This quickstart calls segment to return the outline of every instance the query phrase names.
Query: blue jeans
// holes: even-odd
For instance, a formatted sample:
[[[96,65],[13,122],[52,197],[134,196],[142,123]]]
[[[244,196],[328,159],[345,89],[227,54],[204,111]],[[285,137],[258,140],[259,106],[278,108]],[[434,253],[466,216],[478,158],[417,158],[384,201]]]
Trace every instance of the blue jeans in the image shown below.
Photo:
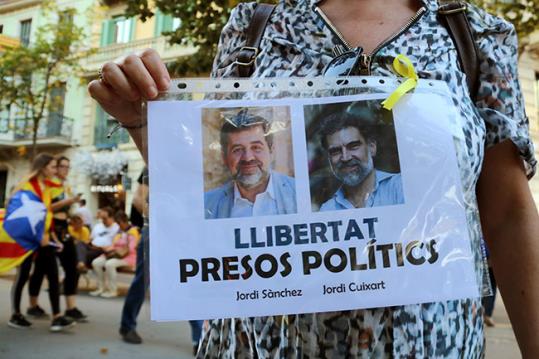
[[[136,329],[136,319],[139,313],[145,298],[145,294],[149,283],[149,277],[144,263],[145,255],[149,252],[145,249],[149,244],[149,230],[147,225],[142,228],[140,241],[137,248],[137,257],[135,275],[128,291],[123,307],[121,321],[121,331],[125,332]],[[203,321],[200,320],[196,321],[189,321],[191,328],[191,334],[193,343],[198,343],[201,337]]]
[[[482,299],[482,305],[484,306],[485,310],[485,315],[489,317],[492,317],[493,313],[494,310],[497,286],[493,271],[491,267],[489,265],[488,271],[489,269],[489,275],[492,288],[493,292],[492,296],[484,297]]]
[[[122,311],[121,324],[121,331],[127,332],[136,328],[136,319],[139,313],[145,298],[145,294],[148,286],[148,282],[145,278],[144,253],[144,248],[148,240],[148,235],[149,231],[147,226],[142,228],[140,240],[137,249],[137,254],[135,275],[127,293]]]

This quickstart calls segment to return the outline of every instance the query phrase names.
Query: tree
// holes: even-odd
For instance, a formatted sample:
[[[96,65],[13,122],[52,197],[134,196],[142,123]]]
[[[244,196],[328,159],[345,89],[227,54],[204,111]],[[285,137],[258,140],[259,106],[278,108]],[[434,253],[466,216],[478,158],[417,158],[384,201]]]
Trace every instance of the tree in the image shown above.
[[[519,56],[524,52],[529,43],[529,35],[534,32],[539,30],[539,0],[473,0],[472,2],[488,11],[489,12],[504,18],[514,25],[519,39]]]
[[[53,111],[62,99],[51,96],[54,91],[65,84],[67,80],[81,71],[80,62],[81,58],[89,53],[84,49],[84,28],[74,25],[73,16],[77,13],[73,8],[59,10],[53,2],[44,1],[40,10],[41,15],[48,20],[45,24],[36,29],[35,41],[26,46],[20,46],[5,50],[0,56],[0,111],[23,113],[26,119],[31,122],[32,144],[30,154],[30,161],[35,157],[37,148],[37,135],[40,124],[49,111]]]
[[[194,55],[181,58],[169,66],[169,70],[176,76],[206,74],[211,70],[213,59],[217,50],[217,46],[221,30],[228,20],[231,11],[238,3],[247,1],[233,0],[214,0],[210,1],[192,0],[156,0],[155,5],[162,13],[170,15],[181,20],[181,26],[173,32],[165,33],[170,36],[169,43],[195,46],[199,49]],[[155,15],[154,11],[149,7],[148,0],[128,0],[126,16],[138,16],[143,21]],[[261,2],[278,2],[275,0],[266,0]]]

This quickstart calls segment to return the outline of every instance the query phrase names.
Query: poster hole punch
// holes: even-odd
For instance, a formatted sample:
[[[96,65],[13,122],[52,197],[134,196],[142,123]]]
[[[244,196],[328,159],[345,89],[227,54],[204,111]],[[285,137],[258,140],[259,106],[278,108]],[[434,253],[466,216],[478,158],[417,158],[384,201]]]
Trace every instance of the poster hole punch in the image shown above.
[[[350,82],[346,79],[342,80],[338,80],[336,81],[337,85],[348,85],[349,83]]]
[[[215,88],[218,89],[222,88],[221,87],[221,85],[222,84],[219,83],[215,84]]]
[[[368,83],[367,79],[362,79],[361,82],[363,84],[367,84]]]
[[[236,89],[240,87],[240,83],[239,82],[235,82],[233,86],[235,87],[233,88],[237,88]]]
[[[308,87],[312,87],[313,86],[313,82],[312,81],[308,81],[307,84]]]
[[[187,84],[183,82],[179,82],[181,83],[178,83],[177,87],[180,89],[185,89],[187,88]]]
[[[385,84],[385,81],[382,79],[380,79],[379,82],[381,84]]]

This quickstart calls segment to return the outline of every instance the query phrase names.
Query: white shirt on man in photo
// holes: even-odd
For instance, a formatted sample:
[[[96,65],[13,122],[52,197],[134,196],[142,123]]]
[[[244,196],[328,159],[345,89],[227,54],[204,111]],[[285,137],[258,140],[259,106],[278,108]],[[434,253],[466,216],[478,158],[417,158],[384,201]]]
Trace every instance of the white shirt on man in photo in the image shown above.
[[[234,199],[230,217],[232,218],[241,217],[246,217],[278,214],[278,209],[273,187],[272,176],[270,175],[267,186],[265,191],[256,195],[254,204],[247,199],[242,197],[237,185],[238,184],[234,184]]]

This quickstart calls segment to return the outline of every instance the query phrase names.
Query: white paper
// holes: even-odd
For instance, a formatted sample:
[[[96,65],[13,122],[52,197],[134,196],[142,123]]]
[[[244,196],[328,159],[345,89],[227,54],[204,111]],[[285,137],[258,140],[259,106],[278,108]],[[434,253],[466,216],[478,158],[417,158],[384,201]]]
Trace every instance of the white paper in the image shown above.
[[[305,106],[380,99],[380,95],[362,95],[328,98],[243,101],[155,101],[148,104],[149,133],[148,137],[150,184],[150,259],[152,320],[181,320],[290,314],[368,308],[440,301],[477,296],[478,292],[464,209],[462,191],[453,138],[462,136],[454,122],[454,115],[439,95],[415,94],[403,98],[393,111],[393,117],[404,200],[402,204],[321,212],[314,209],[309,182],[308,138],[305,128]],[[203,115],[210,108],[288,108],[292,151],[288,174],[292,174],[296,195],[296,213],[235,218],[206,219],[204,197],[205,185]],[[279,269],[271,278],[262,278],[255,273],[249,279],[224,280],[221,271],[219,280],[203,281],[200,273],[181,282],[180,260],[194,260],[201,266],[201,258],[215,258],[222,264],[222,257],[238,257],[239,268],[231,273],[243,273],[241,258],[250,255],[253,267],[256,259],[265,254],[277,258]],[[397,259],[396,243],[405,248],[412,241],[427,243],[435,239],[437,259],[433,263],[411,264],[404,253],[402,267]],[[275,232],[273,238],[274,246],[236,248],[236,231],[240,232],[241,247],[253,242],[263,243],[269,229],[295,226],[301,234],[299,242],[307,240],[308,244],[275,245]],[[318,252],[322,258],[329,251],[348,254],[346,269],[332,273],[322,264],[308,275],[304,273],[304,256],[314,262],[314,257],[304,254]],[[384,251],[381,246],[374,250],[376,269],[350,270],[350,250],[354,247],[358,266],[369,263],[367,247],[373,229],[377,246],[391,245],[393,249],[387,250],[390,266],[384,269]],[[326,243],[319,238],[314,244],[309,234],[304,235],[314,222],[326,224]],[[363,239],[353,236],[345,242],[346,227],[360,228]],[[422,250],[414,249],[411,256],[428,259],[433,255],[424,246]],[[339,241],[334,241],[330,223],[339,222]],[[280,259],[283,255],[290,268],[284,277],[281,272],[287,272]],[[266,272],[270,266],[267,259],[259,268]],[[339,262],[336,254],[329,263],[335,267]],[[255,228],[257,239],[252,239],[251,228]],[[377,143],[380,150],[384,143]]]

